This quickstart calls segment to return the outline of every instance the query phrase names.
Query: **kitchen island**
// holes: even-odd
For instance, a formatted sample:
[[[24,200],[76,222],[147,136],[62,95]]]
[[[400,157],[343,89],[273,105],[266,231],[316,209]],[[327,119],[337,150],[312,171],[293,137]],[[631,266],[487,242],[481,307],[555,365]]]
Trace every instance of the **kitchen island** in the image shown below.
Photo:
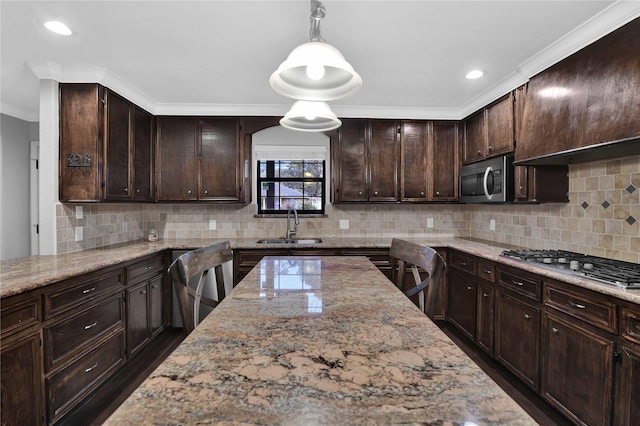
[[[208,423],[281,424],[388,424],[392,423],[465,424],[536,424],[520,407],[364,257],[306,257],[266,257],[148,378],[109,419],[105,424],[185,424]]]

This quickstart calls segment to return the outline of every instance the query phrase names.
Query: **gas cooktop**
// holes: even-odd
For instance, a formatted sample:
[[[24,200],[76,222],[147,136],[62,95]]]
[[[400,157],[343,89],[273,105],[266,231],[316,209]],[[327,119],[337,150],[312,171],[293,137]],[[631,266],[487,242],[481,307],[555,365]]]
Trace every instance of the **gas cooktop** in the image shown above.
[[[580,276],[607,284],[614,285],[623,288],[635,288],[640,289],[640,264],[604,258],[561,250],[504,250],[502,256],[538,264],[543,267],[573,275]]]

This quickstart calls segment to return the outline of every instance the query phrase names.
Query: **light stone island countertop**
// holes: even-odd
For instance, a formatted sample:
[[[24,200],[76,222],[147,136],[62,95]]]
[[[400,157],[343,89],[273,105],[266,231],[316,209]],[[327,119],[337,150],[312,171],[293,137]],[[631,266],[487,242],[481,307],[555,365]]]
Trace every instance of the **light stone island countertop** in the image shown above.
[[[131,260],[167,249],[193,249],[223,241],[229,240],[233,249],[281,249],[294,248],[298,249],[337,248],[389,248],[393,237],[327,237],[322,237],[322,243],[297,245],[287,244],[257,244],[258,238],[228,239],[162,239],[156,242],[138,241],[54,256],[31,256],[0,262],[0,297],[6,297],[42,287],[55,282],[112,265]],[[576,286],[589,289],[635,303],[640,304],[640,289],[623,289],[591,280],[547,269],[535,264],[518,261],[500,256],[505,246],[488,242],[473,241],[468,239],[434,235],[417,237],[399,237],[428,246],[455,249],[496,262],[512,266]],[[511,246],[507,248],[519,248]]]
[[[528,414],[447,337],[365,257],[266,257],[134,392],[104,424],[109,425],[159,424],[166,425],[210,424],[355,425],[396,424],[427,424],[526,425],[535,424]]]

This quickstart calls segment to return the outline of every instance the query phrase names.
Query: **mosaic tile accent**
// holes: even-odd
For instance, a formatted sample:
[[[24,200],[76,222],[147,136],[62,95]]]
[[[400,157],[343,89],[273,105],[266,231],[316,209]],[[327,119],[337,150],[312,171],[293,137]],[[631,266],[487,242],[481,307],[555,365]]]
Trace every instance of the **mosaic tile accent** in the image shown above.
[[[636,221],[636,219],[632,216],[628,216],[630,217],[627,217],[626,221],[629,225],[633,225]]]
[[[626,189],[627,192],[632,193],[637,189],[634,185],[630,184],[632,185],[629,185]]]
[[[581,205],[583,209],[587,209],[587,208],[589,205],[585,200]]]
[[[604,208],[607,209],[611,204],[606,200],[600,205]]]

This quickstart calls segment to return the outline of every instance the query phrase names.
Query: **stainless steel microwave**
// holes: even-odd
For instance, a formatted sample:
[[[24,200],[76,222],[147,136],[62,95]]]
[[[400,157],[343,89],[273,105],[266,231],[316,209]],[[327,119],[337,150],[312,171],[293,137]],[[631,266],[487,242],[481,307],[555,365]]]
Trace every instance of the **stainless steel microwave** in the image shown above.
[[[462,166],[459,176],[459,201],[467,203],[501,203],[513,201],[514,193],[514,176],[513,155],[508,155],[494,158]]]

